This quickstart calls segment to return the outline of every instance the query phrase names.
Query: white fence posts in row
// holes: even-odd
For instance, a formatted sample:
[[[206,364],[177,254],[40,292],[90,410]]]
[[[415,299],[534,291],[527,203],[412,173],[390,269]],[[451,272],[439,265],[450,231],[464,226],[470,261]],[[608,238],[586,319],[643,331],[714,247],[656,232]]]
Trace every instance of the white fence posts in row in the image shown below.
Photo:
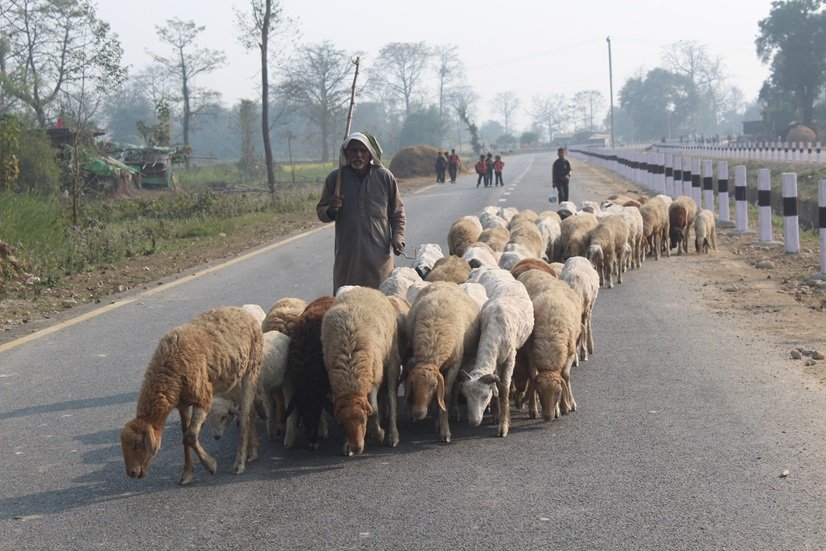
[[[799,253],[800,247],[798,205],[797,173],[782,173],[782,191],[784,223],[784,244],[786,253]]]
[[[819,201],[818,222],[820,237],[821,265],[820,273],[826,275],[826,180],[821,180],[819,183]]]
[[[769,169],[758,169],[757,179],[758,197],[758,240],[762,243],[772,242],[771,198],[771,177]]]
[[[747,167],[743,165],[735,166],[735,204],[736,230],[739,232],[748,232],[748,215],[747,192]]]
[[[730,210],[728,184],[728,161],[718,161],[718,197],[719,217],[722,222],[730,222]],[[710,204],[713,204],[713,197]],[[712,171],[710,167],[708,171]],[[708,180],[712,180],[710,176]],[[713,194],[713,189],[711,193]]]

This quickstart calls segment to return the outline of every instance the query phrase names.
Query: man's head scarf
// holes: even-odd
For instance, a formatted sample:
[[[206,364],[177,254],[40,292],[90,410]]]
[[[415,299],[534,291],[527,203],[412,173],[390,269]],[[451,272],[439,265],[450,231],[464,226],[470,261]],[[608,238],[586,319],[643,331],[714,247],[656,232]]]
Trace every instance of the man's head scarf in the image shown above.
[[[345,151],[346,147],[351,141],[355,140],[360,142],[367,148],[371,155],[372,159],[371,164],[382,167],[381,158],[382,150],[376,138],[366,132],[353,132],[344,141],[341,147],[340,157],[342,166],[347,166],[349,162],[346,156]]]

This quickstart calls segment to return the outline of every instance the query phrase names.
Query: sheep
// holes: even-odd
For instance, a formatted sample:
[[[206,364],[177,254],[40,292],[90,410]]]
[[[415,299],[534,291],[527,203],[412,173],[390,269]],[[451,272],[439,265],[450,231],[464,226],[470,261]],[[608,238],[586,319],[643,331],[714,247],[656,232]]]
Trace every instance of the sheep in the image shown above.
[[[499,257],[492,249],[489,245],[480,241],[477,241],[466,248],[462,258],[463,260],[467,261],[471,269],[484,265],[494,267],[498,266]]]
[[[697,208],[696,203],[693,198],[683,195],[679,195],[669,206],[669,226],[670,248],[678,248],[678,254],[687,253],[688,241],[690,238],[690,230],[694,222],[696,215]]]
[[[579,210],[581,211],[588,212],[597,216],[601,213],[601,209],[599,203],[593,201],[587,200],[583,200],[580,204]]]
[[[411,339],[414,359],[410,370],[405,374],[404,393],[413,422],[426,418],[428,409],[435,399],[439,409],[437,425],[439,439],[444,442],[450,442],[449,414],[455,405],[454,385],[461,366],[467,364],[479,341],[479,316],[480,306],[457,286],[446,282],[436,282],[419,296],[412,306],[407,319],[407,331]]]
[[[480,309],[488,299],[487,292],[482,284],[472,282],[465,282],[457,286],[478,304]]]
[[[626,257],[625,265],[632,269],[639,269],[644,258],[643,221],[639,208],[634,206],[623,206],[620,212],[620,216],[627,226],[628,232],[628,243],[631,249],[631,254]]]
[[[702,209],[697,216],[695,220],[695,249],[697,253],[708,253],[710,246],[712,250],[717,250],[716,243],[716,222],[714,212],[708,209]]]
[[[380,425],[380,413],[377,400],[380,389],[385,387],[389,418],[388,443],[392,448],[398,445],[399,437],[396,423],[398,380],[400,368],[400,356],[398,346],[398,313],[389,299],[376,290],[364,287],[354,289],[338,297],[323,318],[321,332],[323,354],[332,393],[335,419],[344,426],[346,436],[343,451],[348,456],[360,454],[364,448],[367,428],[379,442],[384,441],[385,432]]]
[[[192,450],[211,474],[217,471],[217,462],[201,447],[199,434],[211,405],[213,394],[225,392],[234,386],[240,385],[242,397],[239,410],[241,434],[233,470],[236,475],[244,472],[250,440],[255,438],[254,427],[250,416],[258,376],[261,368],[263,352],[261,325],[250,313],[238,307],[222,307],[205,312],[192,320],[169,331],[162,337],[147,368],[138,400],[136,417],[125,424],[120,436],[126,474],[132,478],[141,478],[149,474],[149,465],[160,448],[165,421],[173,408],[177,408],[181,419],[184,449],[184,467],[180,480],[181,485],[189,484],[193,477]]]
[[[254,316],[259,322],[259,323],[263,323],[264,319],[266,318],[266,314],[261,306],[257,304],[244,304],[241,308],[245,310]]]
[[[529,369],[529,383],[525,395],[530,405],[529,415],[532,419],[536,417],[533,394],[538,394],[542,410],[543,420],[547,422],[562,414],[576,410],[576,403],[573,396],[570,378],[570,370],[576,358],[577,348],[581,330],[581,321],[580,298],[565,281],[551,280],[547,289],[532,297],[534,320],[533,332],[525,345],[525,352]]]
[[[464,253],[466,247],[471,244],[477,241],[481,233],[482,229],[481,225],[475,216],[475,221],[466,216],[455,221],[451,226],[448,233],[447,240],[449,247],[449,255],[461,257]]]
[[[558,212],[553,210],[547,210],[539,213],[537,223],[542,220],[546,218],[550,218],[554,220],[558,223],[561,223],[561,218]]]
[[[483,229],[492,229],[494,228],[507,229],[508,221],[496,213],[498,209],[493,212],[487,211],[487,208],[478,216]],[[495,207],[487,207],[491,208]]]
[[[554,271],[555,273],[560,274],[564,266],[564,263],[560,262],[550,262],[549,264]]]
[[[465,281],[470,273],[471,267],[467,261],[452,254],[441,259],[436,262],[433,269],[424,280],[429,282],[440,281],[451,281],[458,284]]]
[[[510,237],[509,244],[516,243],[522,244],[529,250],[532,257],[541,258],[545,251],[545,247],[546,243],[542,240],[542,235],[537,226],[534,222],[520,218],[514,217],[510,226]],[[509,250],[507,244],[504,250]]]
[[[594,354],[595,346],[592,329],[592,313],[598,294],[600,285],[599,276],[591,263],[585,257],[570,257],[559,274],[559,279],[566,281],[581,298],[582,324],[583,329],[579,347],[579,355],[580,359],[587,361],[590,354]]]
[[[533,328],[533,306],[525,287],[504,270],[487,270],[479,274],[479,283],[485,285],[489,298],[480,311],[480,338],[474,367],[470,372],[461,371],[460,390],[467,400],[467,413],[470,426],[475,427],[481,423],[484,411],[493,396],[498,396],[498,435],[503,438],[508,434],[510,423],[509,394],[517,351],[529,337]]]
[[[523,284],[530,298],[548,288],[548,281],[555,279],[557,279],[556,275],[552,274],[545,270],[539,269],[531,269],[523,271],[519,274],[518,281]]]
[[[549,264],[543,260],[534,258],[528,258],[520,261],[510,270],[514,278],[518,279],[519,275],[524,272],[531,269],[538,269],[546,272],[556,277],[558,275]]]
[[[284,401],[282,391],[285,376],[288,350],[290,338],[278,331],[270,331],[263,334],[263,353],[262,364],[257,387],[255,404],[257,409],[259,404],[264,413],[263,417],[267,422],[267,429],[270,440],[284,431]],[[207,420],[212,430],[213,435],[216,440],[222,437],[228,423],[233,418],[237,418],[239,413],[239,404],[242,398],[239,394],[240,387],[236,385],[226,393],[219,395],[214,395],[212,404]]]
[[[652,254],[657,261],[660,257],[663,235],[663,228],[668,225],[668,208],[663,201],[655,197],[640,207],[639,211],[643,221],[643,237],[647,250],[648,254]]]
[[[321,439],[326,437],[326,425],[323,420],[323,409],[330,409],[330,384],[321,349],[321,329],[323,317],[329,310],[336,299],[330,296],[321,296],[309,303],[295,322],[289,344],[287,360],[287,372],[284,383],[284,396],[287,403],[286,414],[286,427],[284,441],[285,448],[291,448],[295,445],[299,424],[303,424],[305,436],[311,449],[317,449]]]
[[[510,239],[510,232],[504,227],[486,227],[481,233],[479,237],[479,241],[488,244],[494,252],[502,252]]]
[[[419,293],[432,284],[431,282],[427,281],[423,281],[412,284],[408,289],[406,297],[408,303],[412,304],[415,300]]]
[[[292,326],[296,318],[299,316],[306,306],[306,302],[302,299],[287,297],[276,301],[270,309],[262,324],[262,331],[265,332],[276,330],[290,337]]]
[[[438,244],[432,243],[419,244],[415,249],[415,256],[411,267],[418,273],[423,280],[432,269],[436,261],[444,256],[441,248]]]
[[[561,219],[563,220],[569,217],[577,214],[578,210],[574,202],[568,201],[561,201],[558,207],[557,212]]]
[[[613,288],[613,274],[616,273],[618,283],[622,284],[622,268],[628,240],[628,228],[618,215],[609,214],[601,218],[598,225],[588,233],[588,245],[586,257],[593,265],[600,277],[600,286],[604,285],[608,288]]]
[[[544,244],[543,255],[549,262],[553,260],[559,249],[559,242],[561,235],[561,227],[558,218],[546,217],[541,219],[536,223],[539,230]]]
[[[614,194],[605,199],[599,206],[603,209],[610,205],[615,205],[624,206],[630,202],[638,202],[633,198],[627,195],[619,194]]]
[[[423,281],[417,270],[409,267],[397,267],[392,270],[390,274],[379,286],[379,291],[388,296],[393,295],[405,298],[410,285]]]
[[[508,222],[508,228],[509,230],[515,225],[525,221],[535,224],[538,218],[538,216],[536,212],[530,209],[524,209],[526,210],[519,211],[512,216]]]
[[[564,219],[560,225],[561,229],[561,233],[559,243],[560,252],[559,256],[555,255],[552,261],[564,261],[573,256],[585,256],[587,248],[587,233],[599,223],[593,214],[587,213],[582,213]]]
[[[504,251],[500,257],[498,267],[505,270],[510,270],[519,262],[531,256],[528,253],[524,251],[524,247],[519,250],[512,250]]]
[[[505,219],[510,224],[511,219],[519,213],[519,210],[513,207],[500,207],[497,214],[501,217]]]

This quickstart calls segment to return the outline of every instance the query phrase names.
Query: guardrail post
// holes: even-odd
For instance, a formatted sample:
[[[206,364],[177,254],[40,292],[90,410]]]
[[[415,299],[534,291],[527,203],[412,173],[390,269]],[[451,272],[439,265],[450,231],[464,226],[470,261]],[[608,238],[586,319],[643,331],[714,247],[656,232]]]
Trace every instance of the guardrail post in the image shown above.
[[[783,213],[784,219],[784,231],[785,253],[799,253],[800,249],[799,227],[798,204],[797,177],[797,173],[782,173],[782,180]]]
[[[674,181],[673,164],[674,156],[671,154],[665,154],[664,159],[665,171],[664,194],[674,198]]]
[[[673,189],[672,198],[675,198],[682,194],[682,157],[675,155],[673,158],[674,171],[673,172]]]
[[[821,180],[819,183],[819,223],[821,267],[820,272],[826,276],[826,180]]]
[[[691,196],[696,203],[698,209],[702,208],[701,185],[701,160],[698,158],[694,158],[691,165],[692,169],[691,176]]]
[[[691,192],[692,170],[691,172],[692,165],[690,157],[683,157],[683,167],[682,190],[683,195],[691,196]]]
[[[759,225],[758,232],[758,241],[762,243],[767,243],[772,241],[771,197],[771,173],[769,169],[758,169],[758,221]]]
[[[718,201],[719,217],[722,222],[730,222],[730,210],[728,184],[728,162],[724,160],[718,161]]]
[[[748,232],[748,216],[747,193],[747,168],[743,165],[735,166],[735,204],[736,228],[738,232]]]
[[[703,198],[704,208],[714,211],[713,173],[712,160],[703,160],[702,180]]]

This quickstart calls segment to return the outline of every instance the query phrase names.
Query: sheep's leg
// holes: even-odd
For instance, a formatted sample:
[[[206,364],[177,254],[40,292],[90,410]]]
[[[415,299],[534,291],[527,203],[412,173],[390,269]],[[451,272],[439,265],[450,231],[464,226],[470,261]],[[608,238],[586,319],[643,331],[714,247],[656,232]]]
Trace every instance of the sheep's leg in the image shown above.
[[[450,411],[454,405],[456,381],[458,374],[459,365],[448,370],[445,379],[445,393],[447,400],[446,407],[446,411],[439,410],[439,416],[438,420],[439,426],[439,437],[441,442],[450,443],[451,435],[449,424]]]
[[[194,468],[190,446],[186,443],[186,435],[191,423],[191,411],[189,406],[183,406],[178,408],[181,421],[181,425],[184,453],[184,468],[180,480],[180,485],[185,485],[190,483],[193,477]]]
[[[250,445],[250,439],[255,437],[254,423],[250,414],[253,409],[254,392],[254,388],[251,388],[252,382],[249,377],[245,377],[240,383],[241,387],[240,420],[240,438],[235,462],[233,466],[233,473],[237,475],[244,472],[247,459],[248,446]]]
[[[384,382],[386,386],[388,405],[388,429],[387,442],[390,447],[396,447],[400,441],[399,433],[397,425],[398,411],[398,389],[401,366],[401,361],[397,353],[392,353],[390,362],[385,370]]]
[[[259,393],[259,394],[265,413],[265,417],[267,424],[267,433],[270,440],[274,439],[276,435],[280,434],[278,426],[279,419],[277,411],[278,407],[274,398],[276,391],[270,392],[265,390]]]
[[[380,420],[381,416],[377,398],[378,393],[378,389],[374,387],[369,393],[368,397],[373,413],[368,418],[368,430],[379,443],[383,443],[384,441],[385,432],[380,425]]]
[[[288,449],[294,447],[298,432],[299,424],[299,418],[298,409],[293,407],[288,417],[285,412],[284,447]],[[284,397],[285,403],[290,404],[292,403],[294,392],[292,385],[289,381],[285,381],[282,389]]]
[[[247,462],[255,461],[258,457],[259,451],[259,441],[257,435],[256,420],[257,422],[257,414],[255,410],[251,409],[249,421],[250,423],[250,436],[247,445]]]
[[[285,411],[286,407],[284,394],[282,388],[278,388],[270,392],[271,401],[270,404],[273,409],[274,419],[274,424],[268,429],[271,431],[270,436],[272,438],[276,435],[284,434],[285,430]]]
[[[514,350],[510,355],[507,361],[502,367],[500,375],[500,383],[496,383],[499,387],[499,395],[498,399],[499,409],[499,427],[498,434],[501,438],[507,436],[510,424],[510,406],[509,397],[511,381],[515,362],[516,351]]]
[[[572,392],[570,377],[571,368],[573,361],[569,358],[561,374],[565,384],[563,389],[561,413],[564,414],[570,411],[576,411],[576,404]]]
[[[207,410],[198,406],[193,406],[191,418],[188,428],[184,436],[184,445],[194,451],[202,464],[210,474],[214,474],[217,470],[217,461],[206,452],[201,445],[199,439],[199,433],[207,417]],[[188,484],[192,478],[192,472],[191,467],[188,473],[186,467],[179,482],[183,485]]]

